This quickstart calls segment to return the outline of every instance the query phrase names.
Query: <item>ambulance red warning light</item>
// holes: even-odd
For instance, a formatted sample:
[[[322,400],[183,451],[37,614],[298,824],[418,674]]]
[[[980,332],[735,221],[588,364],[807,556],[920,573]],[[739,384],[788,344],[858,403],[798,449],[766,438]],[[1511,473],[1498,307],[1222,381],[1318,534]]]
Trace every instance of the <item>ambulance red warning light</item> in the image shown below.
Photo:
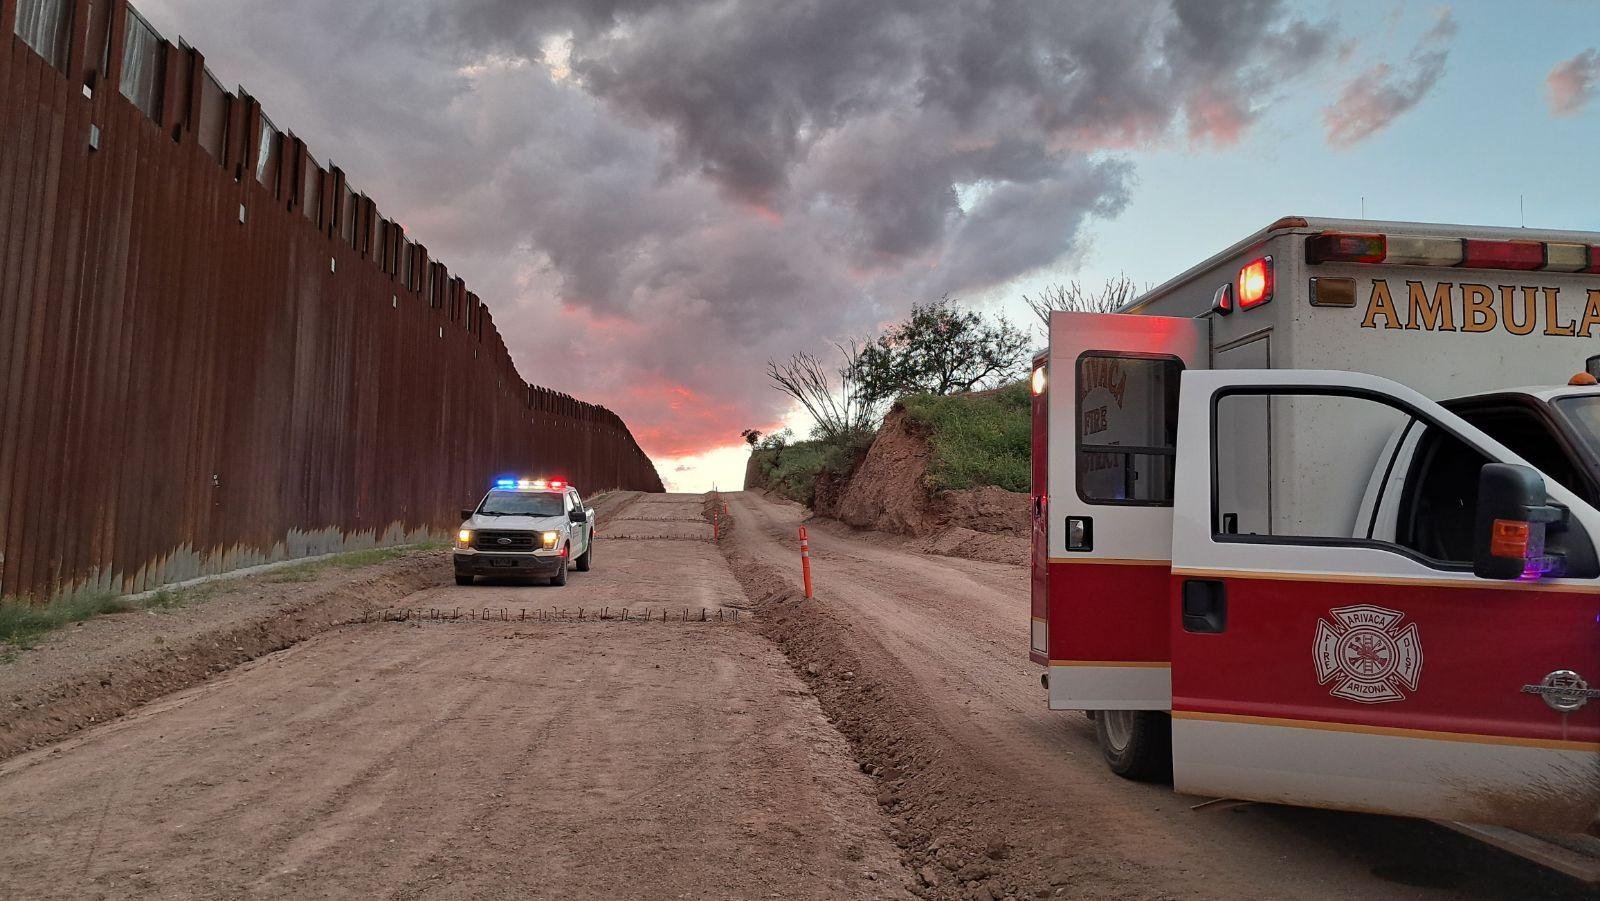
[[[1241,309],[1248,310],[1261,305],[1271,300],[1274,288],[1274,276],[1271,256],[1251,261],[1242,269],[1238,281],[1238,302]]]

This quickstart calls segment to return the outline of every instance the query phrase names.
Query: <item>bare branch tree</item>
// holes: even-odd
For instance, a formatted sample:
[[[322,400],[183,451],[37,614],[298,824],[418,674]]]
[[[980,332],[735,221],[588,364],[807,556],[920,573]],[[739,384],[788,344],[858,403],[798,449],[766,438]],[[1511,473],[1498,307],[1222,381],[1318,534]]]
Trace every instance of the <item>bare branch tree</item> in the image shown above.
[[[863,350],[853,339],[848,345],[835,345],[844,359],[844,367],[831,373],[818,358],[806,352],[798,353],[783,363],[768,361],[768,374],[776,388],[800,403],[817,423],[817,437],[841,445],[871,428],[872,409],[859,400],[860,391],[853,378],[854,365]],[[833,383],[836,374],[841,384],[836,391]]]
[[[1108,313],[1119,311],[1139,295],[1140,289],[1125,273],[1107,280],[1105,286],[1098,291],[1087,290],[1080,282],[1074,281],[1069,284],[1049,287],[1036,296],[1023,295],[1023,300],[1048,329],[1049,313],[1056,311],[1066,311]]]

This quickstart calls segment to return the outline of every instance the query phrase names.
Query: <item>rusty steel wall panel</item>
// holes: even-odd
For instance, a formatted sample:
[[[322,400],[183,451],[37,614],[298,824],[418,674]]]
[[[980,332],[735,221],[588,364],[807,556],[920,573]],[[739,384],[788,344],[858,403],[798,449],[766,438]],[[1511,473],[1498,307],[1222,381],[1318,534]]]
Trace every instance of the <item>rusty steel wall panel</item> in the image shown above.
[[[619,488],[660,491],[661,479],[622,421],[607,409],[525,384],[486,306],[418,244],[405,271],[397,258],[407,239],[398,225],[384,232],[385,249],[367,222],[346,230],[343,172],[322,169],[287,128],[266,184],[254,177],[261,108],[247,97],[194,89],[204,77],[204,56],[169,44],[161,124],[120,96],[119,84],[126,2],[110,4],[110,71],[77,46],[86,39],[88,5],[76,2],[66,71],[54,69],[11,33],[16,0],[0,0],[0,393],[0,596],[43,599],[86,588],[130,591],[259,562],[401,541],[447,530],[496,475],[533,472],[565,476],[586,491]],[[200,141],[197,127],[222,118],[228,123],[220,159]],[[348,206],[365,218],[379,213],[365,197]],[[307,185],[314,185],[320,209],[306,208]]]

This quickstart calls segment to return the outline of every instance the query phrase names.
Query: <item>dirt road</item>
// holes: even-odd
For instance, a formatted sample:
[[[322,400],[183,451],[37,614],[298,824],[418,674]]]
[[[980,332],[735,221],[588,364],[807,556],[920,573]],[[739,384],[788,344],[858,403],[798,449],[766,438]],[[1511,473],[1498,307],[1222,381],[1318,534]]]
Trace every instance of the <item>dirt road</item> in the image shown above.
[[[0,765],[0,897],[240,896],[869,898],[905,896],[906,873],[864,776],[811,692],[744,614],[741,622],[387,623],[339,627],[60,743]],[[703,539],[699,497],[643,497],[602,524],[594,572],[573,574],[565,590],[512,584],[430,589],[405,601],[412,607],[694,608],[743,603],[743,595],[715,547]]]
[[[614,498],[601,522],[594,572],[573,574],[565,590],[508,583],[423,588],[397,604],[414,609],[544,609],[562,614],[545,622],[406,621],[336,626],[104,723],[0,765],[0,897],[252,896],[870,898],[874,897],[1399,898],[1583,896],[1574,884],[1425,823],[1258,805],[1214,805],[1115,778],[1101,766],[1087,720],[1044,710],[1037,669],[1026,659],[1027,594],[1022,568],[918,553],[910,543],[813,522],[811,532],[819,599],[800,600],[793,533],[805,510],[747,495],[729,496],[734,523],[714,545],[698,495]],[[722,622],[638,621],[645,611],[723,610]],[[0,695],[27,692],[23,681],[0,669]],[[593,621],[595,609],[627,607],[634,619]]]
[[[897,817],[918,859],[944,887],[1056,892],[1082,897],[1250,897],[1315,898],[1580,896],[1576,885],[1424,822],[1260,805],[1219,805],[1191,810],[1204,800],[1176,795],[1168,787],[1133,784],[1109,774],[1099,759],[1090,722],[1080,715],[1046,711],[1037,667],[1028,660],[1028,588],[1025,568],[925,555],[877,538],[870,540],[837,526],[813,524],[809,532],[819,600],[807,606],[794,601],[768,605],[767,628],[802,665],[817,669],[814,687],[864,759],[881,768],[880,799]],[[736,525],[726,545],[738,570],[768,579],[798,580],[794,533],[808,511],[794,505],[738,493],[727,495]]]

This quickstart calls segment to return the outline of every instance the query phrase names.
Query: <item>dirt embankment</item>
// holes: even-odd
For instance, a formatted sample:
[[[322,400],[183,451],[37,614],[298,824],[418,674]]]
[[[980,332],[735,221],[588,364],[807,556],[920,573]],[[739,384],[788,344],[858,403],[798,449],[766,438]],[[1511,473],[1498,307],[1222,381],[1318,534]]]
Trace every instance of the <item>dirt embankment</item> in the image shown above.
[[[845,476],[823,471],[816,477],[813,510],[818,515],[834,518],[854,527],[915,537],[923,550],[953,556],[1024,565],[1028,561],[1029,524],[1028,495],[991,486],[957,490],[934,489],[928,472],[934,455],[926,429],[897,404],[886,417],[864,458]],[[746,487],[763,488],[759,468],[753,459],[746,476]]]

